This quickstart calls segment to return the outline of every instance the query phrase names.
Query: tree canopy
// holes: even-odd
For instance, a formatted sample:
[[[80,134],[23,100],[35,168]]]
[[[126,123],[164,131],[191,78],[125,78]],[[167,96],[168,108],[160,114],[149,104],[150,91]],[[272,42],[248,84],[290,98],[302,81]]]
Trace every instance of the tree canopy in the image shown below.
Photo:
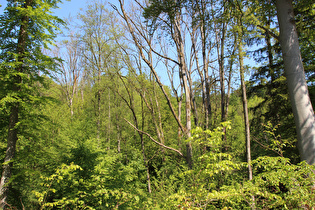
[[[315,3],[308,1],[216,0],[178,0],[118,1],[114,4],[96,0],[90,2],[75,16],[63,21],[51,12],[63,4],[58,0],[8,0],[4,12],[0,17],[1,50],[0,54],[0,156],[2,161],[0,191],[1,209],[279,209],[310,209],[315,206],[314,193],[314,124],[311,120],[307,127],[305,121],[314,119],[312,104],[314,100],[314,13]]]

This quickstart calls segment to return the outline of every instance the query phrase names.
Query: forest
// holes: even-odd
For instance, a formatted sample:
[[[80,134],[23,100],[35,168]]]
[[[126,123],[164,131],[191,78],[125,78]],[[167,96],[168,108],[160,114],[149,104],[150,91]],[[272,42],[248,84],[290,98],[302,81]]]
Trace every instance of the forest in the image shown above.
[[[61,0],[9,0],[2,2],[3,12],[0,16],[0,156],[1,165],[0,209],[209,209],[315,209],[315,120],[313,106],[315,99],[315,2],[307,0],[117,0],[108,2],[100,0],[88,1],[78,14],[65,19],[58,18],[53,11],[63,5]]]

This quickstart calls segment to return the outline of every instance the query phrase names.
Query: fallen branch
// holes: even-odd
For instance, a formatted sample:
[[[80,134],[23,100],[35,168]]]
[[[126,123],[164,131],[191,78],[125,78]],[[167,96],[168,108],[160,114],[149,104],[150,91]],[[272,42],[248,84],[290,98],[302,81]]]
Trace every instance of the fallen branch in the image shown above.
[[[126,119],[124,118],[125,121],[129,124],[136,130],[139,132],[140,132],[146,135],[154,142],[160,146],[161,146],[167,149],[172,150],[176,152],[180,155],[183,156],[183,155],[180,151],[170,147],[166,146],[163,144],[157,141],[149,134],[141,130],[140,130]]]

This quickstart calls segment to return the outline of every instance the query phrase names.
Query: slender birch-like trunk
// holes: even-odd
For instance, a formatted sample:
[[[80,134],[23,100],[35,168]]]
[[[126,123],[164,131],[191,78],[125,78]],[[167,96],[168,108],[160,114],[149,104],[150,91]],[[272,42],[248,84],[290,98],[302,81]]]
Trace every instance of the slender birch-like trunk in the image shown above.
[[[253,177],[252,172],[251,164],[251,160],[250,133],[249,118],[248,111],[247,98],[245,81],[244,76],[243,58],[242,51],[242,44],[240,43],[238,49],[239,47],[239,54],[240,74],[241,81],[242,97],[243,106],[244,118],[245,133],[246,141],[246,154],[248,166],[248,170],[249,180],[252,180]]]

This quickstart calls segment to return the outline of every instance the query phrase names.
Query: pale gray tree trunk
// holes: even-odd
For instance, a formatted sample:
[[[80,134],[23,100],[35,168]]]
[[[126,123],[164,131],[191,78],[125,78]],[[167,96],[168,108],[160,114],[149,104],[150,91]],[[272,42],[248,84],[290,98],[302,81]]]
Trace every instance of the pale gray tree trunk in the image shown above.
[[[184,41],[182,35],[182,31],[180,21],[181,23],[181,18],[179,14],[175,18],[174,28],[173,39],[175,43],[178,55],[178,60],[180,65],[179,68],[179,75],[181,82],[181,84],[183,87],[185,95],[185,100],[186,122],[186,132],[187,138],[191,138],[191,127],[192,129],[191,120],[191,105],[192,97],[189,85],[189,81],[188,80],[190,72],[189,73],[188,68],[185,59],[185,52]],[[193,156],[192,151],[192,146],[190,141],[186,143],[186,160],[189,167],[190,168],[192,168],[192,164],[193,164],[192,160]]]
[[[315,121],[313,108],[310,99],[303,66],[299,46],[298,37],[294,20],[294,15],[293,11],[292,0],[276,0],[277,13],[280,30],[280,41],[284,63],[285,73],[287,79],[288,89],[296,125],[298,144],[300,155],[302,160],[306,160],[310,164],[315,164],[315,132],[314,123]]]
[[[242,98],[243,105],[244,119],[245,132],[246,142],[246,153],[248,166],[248,170],[249,180],[252,180],[253,176],[252,174],[251,161],[251,156],[250,137],[250,129],[249,120],[248,107],[247,98],[245,81],[244,76],[243,56],[242,54],[243,52],[242,48],[242,44],[240,43],[238,49],[239,47],[239,55],[240,75],[241,80]]]

